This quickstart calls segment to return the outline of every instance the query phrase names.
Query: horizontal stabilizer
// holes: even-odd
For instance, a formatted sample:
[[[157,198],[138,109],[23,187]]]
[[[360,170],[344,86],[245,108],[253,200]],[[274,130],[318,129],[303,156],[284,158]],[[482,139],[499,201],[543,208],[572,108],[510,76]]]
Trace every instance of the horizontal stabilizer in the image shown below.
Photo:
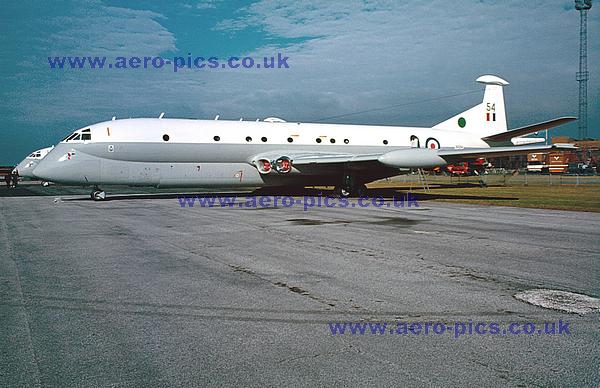
[[[534,145],[518,146],[500,147],[482,148],[458,150],[440,150],[438,155],[448,162],[459,160],[481,158],[497,157],[524,154],[532,152],[554,151],[567,150],[575,150],[578,148],[571,144],[554,144],[552,145]]]
[[[577,120],[577,118],[568,116],[569,117],[563,117],[531,125],[526,126],[489,136],[484,137],[481,139],[487,142],[492,142],[507,141],[512,138],[521,136],[555,127],[572,121]]]

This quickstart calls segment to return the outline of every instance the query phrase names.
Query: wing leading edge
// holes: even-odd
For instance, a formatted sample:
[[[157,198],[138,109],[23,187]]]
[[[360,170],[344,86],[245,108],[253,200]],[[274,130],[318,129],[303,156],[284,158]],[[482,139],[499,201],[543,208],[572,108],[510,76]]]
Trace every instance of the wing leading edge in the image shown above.
[[[459,161],[487,157],[496,157],[523,154],[534,152],[565,150],[574,150],[578,148],[570,144],[555,144],[551,145],[532,145],[482,148],[458,149],[443,149],[407,148],[382,153],[360,154],[310,152],[298,152],[274,151],[256,155],[247,162],[259,168],[266,161],[273,165],[283,158],[288,159],[293,166],[299,169],[303,167],[321,168],[338,167],[343,164],[344,168],[357,169],[367,169],[376,165],[395,168],[430,168],[441,166]]]

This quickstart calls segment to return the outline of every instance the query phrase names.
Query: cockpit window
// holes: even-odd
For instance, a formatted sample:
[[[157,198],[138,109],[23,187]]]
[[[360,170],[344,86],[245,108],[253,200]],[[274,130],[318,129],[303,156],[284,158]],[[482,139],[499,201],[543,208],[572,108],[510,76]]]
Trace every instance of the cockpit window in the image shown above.
[[[62,140],[62,142],[77,141],[81,140],[85,141],[87,140],[91,140],[91,130],[90,128],[86,128],[86,129],[76,132],[73,133]]]

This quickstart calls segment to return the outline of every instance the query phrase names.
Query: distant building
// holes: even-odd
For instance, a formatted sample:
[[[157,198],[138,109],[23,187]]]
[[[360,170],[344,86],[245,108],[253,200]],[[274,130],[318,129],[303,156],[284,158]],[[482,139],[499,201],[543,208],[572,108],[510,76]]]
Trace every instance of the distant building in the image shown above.
[[[573,151],[549,152],[533,153],[527,154],[527,163],[526,167],[528,172],[535,172],[556,174],[571,173],[597,173],[598,161],[600,157],[600,140],[586,139],[582,140],[578,140],[565,136],[552,137],[552,144],[572,144],[580,149]]]
[[[600,140],[587,139],[581,140],[577,140],[564,135],[551,138],[552,144],[572,144],[580,149],[573,151],[549,152],[542,152],[530,153],[526,155],[517,155],[497,158],[493,158],[489,160],[495,168],[504,168],[508,170],[516,170],[525,169],[529,172],[548,173],[556,174],[567,173],[599,173],[598,166],[600,159]]]

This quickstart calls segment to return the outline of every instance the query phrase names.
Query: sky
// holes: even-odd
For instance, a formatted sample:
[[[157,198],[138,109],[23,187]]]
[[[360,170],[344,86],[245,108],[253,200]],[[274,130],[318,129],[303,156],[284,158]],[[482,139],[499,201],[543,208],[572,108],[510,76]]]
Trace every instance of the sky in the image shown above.
[[[0,165],[14,165],[32,151],[57,143],[71,131],[112,118],[157,117],[164,111],[166,117],[212,119],[254,119],[275,116],[291,121],[391,125],[432,126],[482,101],[483,86],[474,82],[479,75],[496,74],[509,81],[505,94],[509,129],[561,116],[578,114],[578,84],[575,78],[579,61],[579,14],[569,0],[513,0],[354,1],[350,0],[328,1],[268,0],[246,1],[206,0],[159,1],[71,0],[44,1],[24,0],[0,2],[0,113],[4,124],[0,130]],[[175,73],[169,65],[161,69],[51,69],[46,58],[57,56],[106,56],[109,63],[119,56],[187,57],[188,53],[208,58],[287,56],[288,69],[182,69]],[[600,138],[600,57],[600,4],[590,10],[588,18],[588,116],[588,137]],[[577,137],[576,122],[552,130],[552,134]]]

